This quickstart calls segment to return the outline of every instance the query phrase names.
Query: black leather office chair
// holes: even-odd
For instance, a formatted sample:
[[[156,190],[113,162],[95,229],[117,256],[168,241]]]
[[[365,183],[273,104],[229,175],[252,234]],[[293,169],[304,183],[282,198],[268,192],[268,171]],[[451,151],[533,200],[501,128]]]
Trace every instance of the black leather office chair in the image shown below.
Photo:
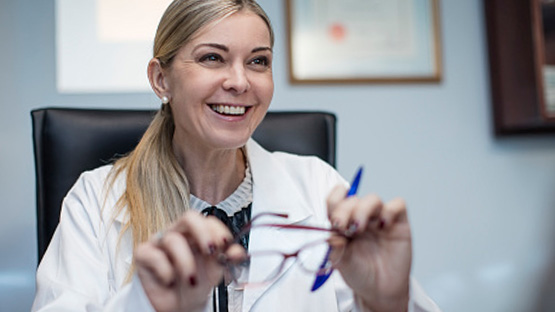
[[[33,136],[36,177],[38,258],[39,263],[49,243],[58,223],[62,200],[76,180],[81,172],[101,166],[130,151],[135,147],[156,112],[152,110],[116,110],[94,109],[52,108],[32,110]],[[269,112],[253,136],[265,148],[272,151],[284,151],[306,155],[315,155],[335,166],[335,127],[336,119],[333,114],[324,112]]]

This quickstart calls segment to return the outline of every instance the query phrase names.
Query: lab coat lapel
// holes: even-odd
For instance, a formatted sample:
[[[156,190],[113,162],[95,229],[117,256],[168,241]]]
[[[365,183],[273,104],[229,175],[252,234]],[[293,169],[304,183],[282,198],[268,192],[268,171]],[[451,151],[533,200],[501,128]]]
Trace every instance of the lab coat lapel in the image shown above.
[[[287,213],[289,216],[287,220],[291,223],[299,222],[314,214],[311,208],[305,200],[306,197],[298,187],[298,178],[293,176],[296,173],[290,167],[286,167],[275,155],[267,151],[251,139],[247,144],[247,152],[253,178],[253,210],[252,215],[263,212],[270,212]]]
[[[286,168],[282,162],[251,139],[247,144],[247,152],[253,178],[253,197],[252,216],[265,212],[287,213],[289,216],[285,223],[297,223],[311,217],[313,213],[297,186],[298,181],[293,177],[291,168]],[[253,249],[266,248],[270,246],[279,250],[287,250],[299,244],[287,239],[283,231],[277,229],[270,231],[264,231],[257,235],[255,231],[251,236],[249,244]],[[243,301],[243,311],[250,311],[261,296],[272,287],[291,266],[293,262],[289,261],[283,269],[279,276],[270,283],[263,286],[249,288],[245,289]],[[265,266],[252,263],[249,273],[255,276],[264,273]]]
[[[133,259],[133,241],[132,232],[129,228],[123,235],[121,242],[118,237],[117,244],[117,250],[116,255],[119,263],[118,266],[123,269],[113,271],[115,281],[125,281],[128,271],[132,265]],[[129,217],[123,209],[115,216],[113,222],[109,225],[114,227],[116,232],[119,236],[119,234],[124,225],[124,224],[128,222]]]
[[[259,145],[254,140],[250,139],[247,144],[247,152],[253,178],[253,207],[252,216],[262,212],[288,213],[288,222],[293,223],[303,220],[313,215],[313,211],[306,201],[306,195],[301,193],[299,186],[298,178],[293,176],[295,173],[290,166],[286,166],[273,154],[265,150]]]

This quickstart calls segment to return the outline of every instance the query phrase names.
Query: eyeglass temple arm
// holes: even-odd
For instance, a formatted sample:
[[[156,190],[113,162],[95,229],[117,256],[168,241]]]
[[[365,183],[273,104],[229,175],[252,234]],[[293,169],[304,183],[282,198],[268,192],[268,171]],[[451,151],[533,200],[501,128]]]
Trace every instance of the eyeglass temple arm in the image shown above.
[[[261,218],[262,217],[269,216],[282,218],[287,219],[289,214],[283,213],[264,212],[259,214],[258,214],[251,219],[241,230],[234,238],[234,240],[230,243],[234,243],[238,242],[239,238],[248,233],[253,226],[254,221]]]

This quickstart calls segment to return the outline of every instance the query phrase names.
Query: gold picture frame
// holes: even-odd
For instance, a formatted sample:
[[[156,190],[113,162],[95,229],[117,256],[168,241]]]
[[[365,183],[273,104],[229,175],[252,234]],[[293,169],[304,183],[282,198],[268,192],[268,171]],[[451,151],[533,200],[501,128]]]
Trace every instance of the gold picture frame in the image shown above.
[[[442,77],[439,17],[439,0],[286,0],[287,33],[290,82],[294,84],[327,83],[399,83],[440,82]]]

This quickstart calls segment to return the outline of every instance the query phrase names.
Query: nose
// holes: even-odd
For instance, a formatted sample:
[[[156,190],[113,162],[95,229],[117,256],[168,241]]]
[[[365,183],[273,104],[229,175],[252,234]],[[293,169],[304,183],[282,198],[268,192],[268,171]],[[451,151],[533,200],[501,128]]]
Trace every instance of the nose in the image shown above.
[[[235,64],[229,67],[227,76],[223,84],[223,88],[226,90],[230,90],[240,94],[244,93],[250,89],[250,83],[247,75],[246,68],[241,64]]]

